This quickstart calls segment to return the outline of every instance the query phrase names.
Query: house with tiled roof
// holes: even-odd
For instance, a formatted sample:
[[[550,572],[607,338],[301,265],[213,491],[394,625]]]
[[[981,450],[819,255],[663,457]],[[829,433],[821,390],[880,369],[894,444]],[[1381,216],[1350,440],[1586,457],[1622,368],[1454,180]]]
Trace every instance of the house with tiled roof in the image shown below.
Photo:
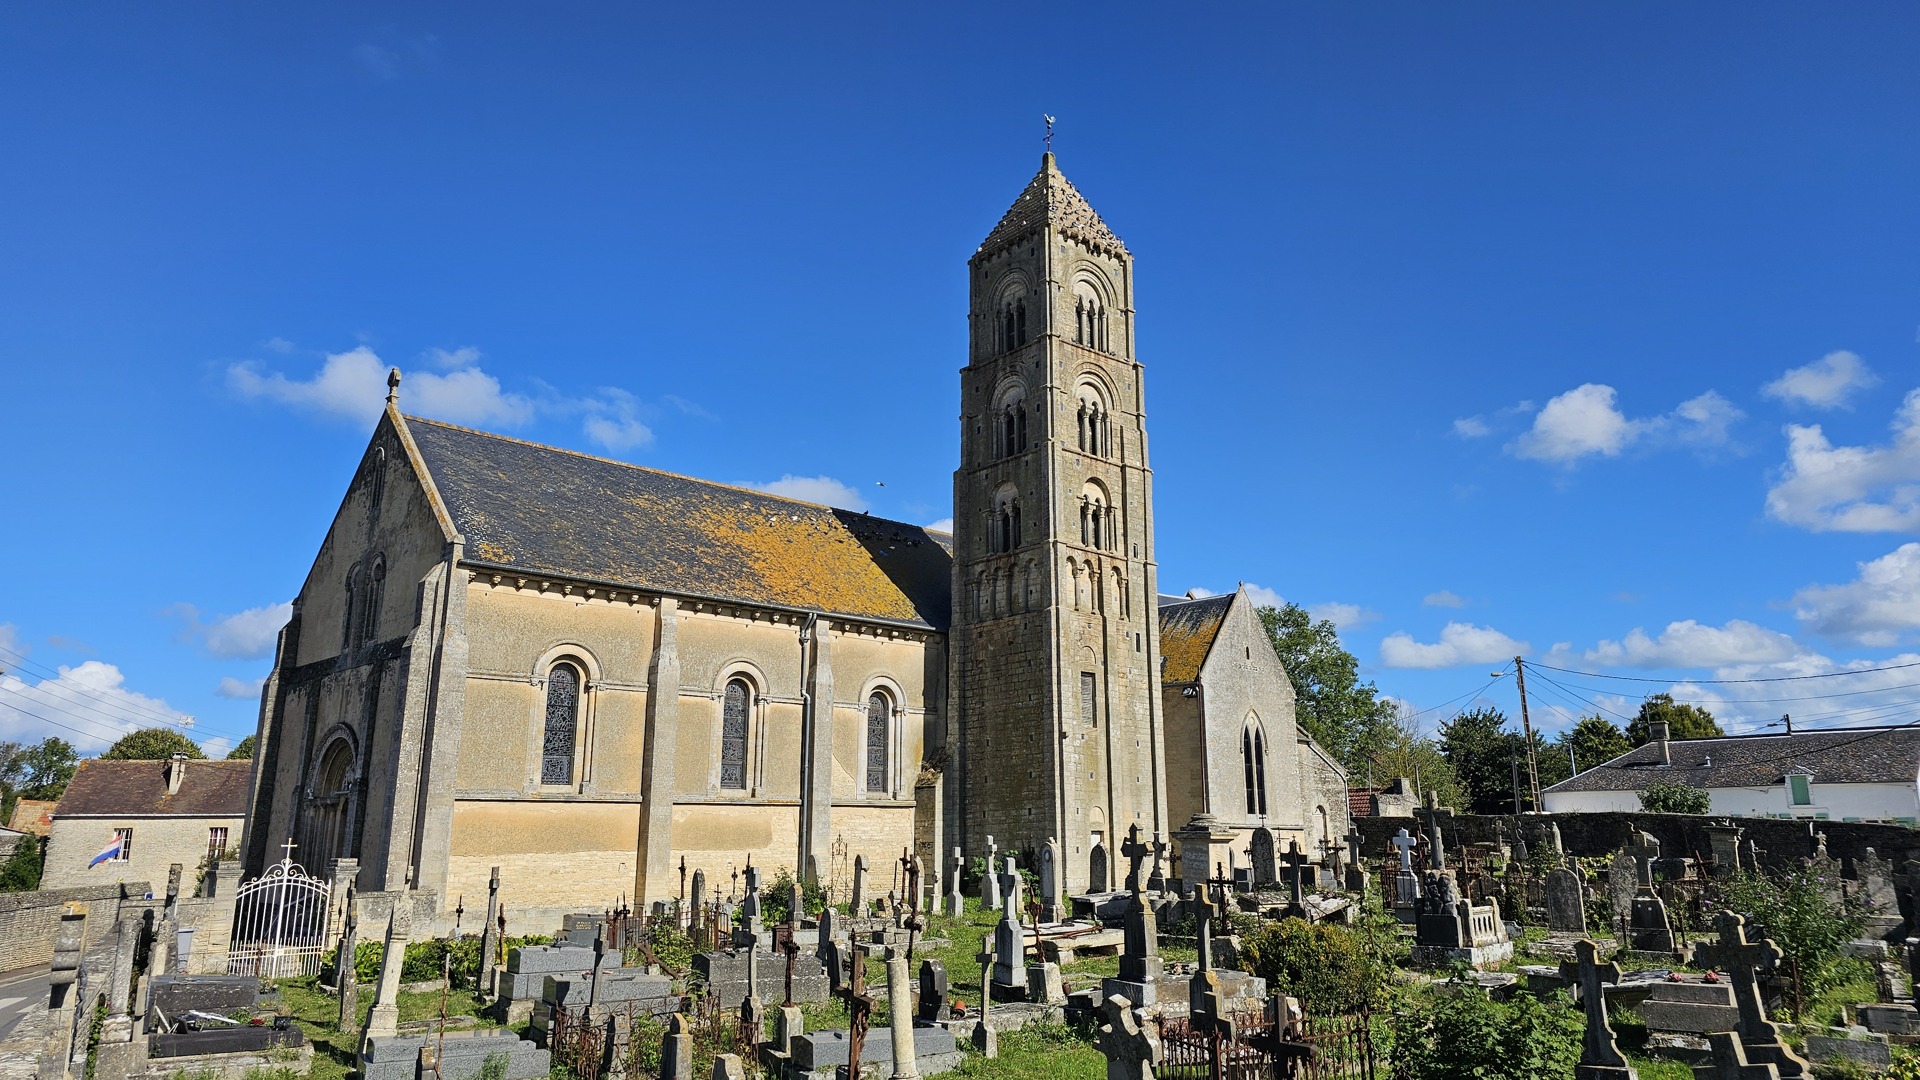
[[[239,850],[250,799],[251,762],[192,760],[178,756],[166,761],[83,760],[52,811],[41,889],[53,889],[121,882],[167,883],[171,864],[180,864],[189,883],[203,862]]]
[[[1666,739],[1663,725],[1655,724],[1653,741],[1543,790],[1547,812],[1639,811],[1639,793],[1658,781],[1682,783],[1708,792],[1715,815],[1920,823],[1920,728],[1909,726],[1798,731],[1680,740]]]
[[[1314,788],[1334,767],[1293,724],[1291,690],[1242,593],[1222,599],[1220,621],[1159,605],[1142,365],[1134,353],[1133,256],[1049,155],[968,261],[970,308],[962,372],[952,533],[406,415],[397,370],[384,409],[295,600],[262,695],[245,872],[259,874],[292,842],[295,860],[315,874],[352,876],[362,894],[409,890],[445,931],[462,896],[471,908],[499,867],[501,900],[528,933],[619,900],[677,901],[695,870],[716,884],[748,864],[846,888],[856,858],[880,869],[915,849],[934,880],[951,872],[951,851],[1058,852],[1065,888],[1076,893],[1119,888],[1128,833],[1171,839],[1193,818],[1225,813],[1238,843],[1298,837],[1311,854],[1345,817]],[[1165,712],[1190,689],[1202,711]],[[1257,664],[1232,661],[1258,639]]]

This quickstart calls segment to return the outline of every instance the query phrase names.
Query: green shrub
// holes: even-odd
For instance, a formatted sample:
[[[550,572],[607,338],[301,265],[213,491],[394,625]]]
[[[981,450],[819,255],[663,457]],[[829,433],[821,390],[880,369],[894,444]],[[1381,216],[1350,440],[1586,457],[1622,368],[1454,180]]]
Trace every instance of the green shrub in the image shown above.
[[[1804,996],[1809,999],[1852,974],[1843,961],[1845,945],[1858,936],[1865,926],[1865,901],[1857,891],[1843,897],[1835,866],[1815,864],[1789,866],[1776,877],[1741,870],[1721,889],[1721,902],[1726,908],[1747,917],[1749,940],[1768,938],[1779,946],[1787,960],[1798,963]]]
[[[1394,1076],[1403,1080],[1546,1080],[1573,1077],[1584,1033],[1584,1017],[1562,997],[1548,1005],[1529,994],[1517,994],[1510,1002],[1495,1002],[1475,986],[1455,984],[1453,992],[1406,1002],[1393,1014],[1391,1057]]]
[[[1640,792],[1639,797],[1643,810],[1651,813],[1674,814],[1706,814],[1710,812],[1711,798],[1707,791],[1682,782],[1667,780],[1660,780],[1654,782]]]
[[[1241,940],[1241,964],[1248,972],[1266,979],[1272,992],[1298,997],[1307,1011],[1321,1015],[1347,1015],[1376,1003],[1388,977],[1388,967],[1369,949],[1363,937],[1344,927],[1326,923],[1310,925],[1301,919],[1292,918],[1265,923]]]

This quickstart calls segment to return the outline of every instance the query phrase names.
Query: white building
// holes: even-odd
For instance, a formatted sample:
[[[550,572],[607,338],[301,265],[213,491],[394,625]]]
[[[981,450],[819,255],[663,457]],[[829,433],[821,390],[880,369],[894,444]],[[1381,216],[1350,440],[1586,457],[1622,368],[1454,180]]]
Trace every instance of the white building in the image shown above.
[[[1656,740],[1544,790],[1544,808],[1548,813],[1641,811],[1640,792],[1658,781],[1676,781],[1706,790],[1711,798],[1710,812],[1717,815],[1892,822],[1912,825],[1920,821],[1920,727],[1839,729],[1684,740],[1665,740],[1662,725],[1655,725]]]

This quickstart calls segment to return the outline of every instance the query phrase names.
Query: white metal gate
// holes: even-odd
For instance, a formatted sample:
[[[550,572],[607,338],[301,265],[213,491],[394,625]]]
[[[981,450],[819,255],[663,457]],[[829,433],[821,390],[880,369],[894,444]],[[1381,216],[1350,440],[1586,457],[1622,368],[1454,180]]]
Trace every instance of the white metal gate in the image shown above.
[[[330,892],[330,883],[311,876],[290,859],[292,844],[285,845],[286,856],[257,878],[241,884],[236,893],[234,922],[229,951],[228,973],[273,979],[318,975],[326,951]]]

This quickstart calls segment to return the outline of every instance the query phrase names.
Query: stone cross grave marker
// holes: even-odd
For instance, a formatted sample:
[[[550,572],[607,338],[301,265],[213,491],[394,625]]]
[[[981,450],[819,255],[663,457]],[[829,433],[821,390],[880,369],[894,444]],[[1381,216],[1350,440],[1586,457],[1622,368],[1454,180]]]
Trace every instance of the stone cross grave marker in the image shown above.
[[[1427,805],[1418,815],[1424,824],[1430,839],[1428,869],[1439,871],[1447,869],[1443,825],[1451,828],[1452,810],[1439,806],[1436,794],[1430,791],[1427,795]]]
[[[1709,1065],[1696,1066],[1694,1071],[1697,1080],[1780,1080],[1782,1074],[1773,1064],[1764,1062],[1755,1063],[1750,1061],[1736,1033],[1730,1032],[1716,1032],[1709,1035],[1711,1056]]]
[[[483,989],[490,984],[492,970],[499,962],[498,956],[501,942],[496,925],[500,907],[499,894],[501,880],[500,867],[495,865],[490,871],[488,886],[488,899],[480,946],[478,978]]]
[[[1783,1044],[1778,1029],[1767,1017],[1760,992],[1759,977],[1774,972],[1783,957],[1782,951],[1769,939],[1751,943],[1746,937],[1746,917],[1724,910],[1715,921],[1720,938],[1717,942],[1695,945],[1692,958],[1696,964],[1724,971],[1731,977],[1740,1018],[1739,1039],[1751,1059],[1774,1066],[1782,1078],[1809,1075],[1808,1064]]]
[[[357,1003],[358,984],[356,963],[358,918],[355,908],[355,887],[350,883],[347,890],[345,906],[345,924],[336,952],[336,981],[339,994],[337,1029],[344,1034],[355,1034],[359,1026]]]
[[[1575,944],[1577,961],[1563,961],[1559,969],[1562,978],[1577,989],[1586,1018],[1586,1024],[1582,1055],[1577,1067],[1577,1080],[1633,1080],[1637,1075],[1620,1052],[1606,1013],[1604,984],[1618,984],[1621,976],[1620,968],[1613,962],[1600,963],[1598,959],[1598,946],[1591,940],[1583,939]]]
[[[1637,887],[1642,890],[1651,890],[1654,884],[1653,870],[1660,857],[1661,845],[1657,838],[1641,830],[1636,831],[1626,849],[1638,862],[1636,882]]]
[[[1212,921],[1218,910],[1212,899],[1209,890],[1203,886],[1197,891],[1194,903],[1194,911],[1196,922],[1197,946],[1197,968],[1202,971],[1210,970],[1212,966],[1211,947],[1211,931]]]
[[[1307,861],[1305,854],[1301,850],[1297,840],[1292,840],[1285,860],[1288,866],[1290,899],[1292,907],[1303,911],[1302,902],[1302,881],[1303,869]]]
[[[979,1015],[971,1034],[971,1041],[975,1049],[988,1058],[997,1057],[997,1033],[988,1025],[991,1001],[990,980],[996,965],[996,936],[990,934],[983,937],[982,949],[977,958],[981,966],[980,986],[981,990]]]
[[[1154,1026],[1146,1020],[1144,1011],[1136,1008],[1123,995],[1110,995],[1100,1006],[1101,1023],[1096,1034],[1096,1044],[1107,1060],[1107,1080],[1154,1080],[1155,1070],[1164,1059],[1164,1051]]]
[[[1120,855],[1128,861],[1129,867],[1125,883],[1126,888],[1129,892],[1137,894],[1142,892],[1145,884],[1140,872],[1143,861],[1153,854],[1153,849],[1141,842],[1139,825],[1137,823],[1129,825],[1127,836],[1120,848]]]
[[[1165,890],[1165,878],[1163,868],[1163,859],[1167,846],[1163,833],[1155,830],[1152,841],[1152,867],[1146,886],[1149,891],[1161,892]]]
[[[888,978],[888,998],[890,1009],[890,1029],[893,1060],[892,1080],[914,1080],[918,1075],[915,1051],[911,984],[907,951],[898,949],[890,949],[886,963]]]
[[[964,913],[964,904],[961,884],[965,865],[962,850],[959,846],[954,846],[952,855],[953,865],[949,883],[949,890],[947,902],[949,916],[958,917]]]
[[[366,1036],[392,1036],[397,1033],[398,1013],[397,997],[399,990],[405,950],[411,931],[411,911],[407,896],[404,892],[394,901],[390,915],[377,994],[366,1027]]]
[[[760,893],[760,877],[759,868],[749,863],[745,869],[746,893],[741,909],[741,914],[746,925],[747,932],[756,936],[763,930],[762,921],[762,907]]]
[[[1390,843],[1397,851],[1399,858],[1399,870],[1403,873],[1411,873],[1413,869],[1412,860],[1412,853],[1419,843],[1417,839],[1409,835],[1408,830],[1402,828],[1390,839]]]
[[[691,929],[705,925],[702,916],[705,904],[705,891],[706,879],[704,869],[696,869],[692,872],[691,901],[690,908],[682,913],[682,921]]]

